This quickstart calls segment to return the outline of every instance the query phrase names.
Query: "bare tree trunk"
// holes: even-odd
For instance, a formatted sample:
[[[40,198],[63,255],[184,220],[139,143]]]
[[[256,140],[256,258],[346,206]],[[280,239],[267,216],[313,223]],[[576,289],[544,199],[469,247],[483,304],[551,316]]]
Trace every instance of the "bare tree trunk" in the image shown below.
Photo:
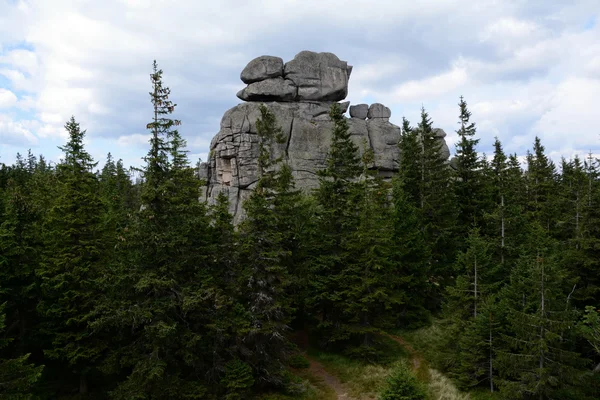
[[[545,281],[544,272],[544,264],[542,260],[541,265],[541,315],[543,319],[545,312],[545,294],[544,279]],[[543,349],[540,352],[539,368],[540,372],[540,377],[544,366],[544,357],[545,355]],[[542,321],[540,328],[540,337],[542,341],[545,336],[544,325]],[[539,251],[538,256],[536,262],[540,263]],[[543,393],[540,393],[540,400],[543,400]]]
[[[478,274],[477,267],[477,258],[475,254],[474,259],[474,318],[478,317],[477,316],[477,309],[478,289],[478,277],[477,272]]]
[[[83,374],[81,374],[80,377],[80,386],[79,390],[80,394],[83,394],[88,393],[88,386],[87,377]]]
[[[504,257],[505,237],[505,229],[504,208],[504,196],[502,193],[501,200],[501,262],[503,266],[504,264]]]
[[[490,388],[490,392],[494,393],[493,371],[493,349],[492,328],[492,314],[490,311],[489,326],[489,341],[490,345],[489,356],[489,372]]]

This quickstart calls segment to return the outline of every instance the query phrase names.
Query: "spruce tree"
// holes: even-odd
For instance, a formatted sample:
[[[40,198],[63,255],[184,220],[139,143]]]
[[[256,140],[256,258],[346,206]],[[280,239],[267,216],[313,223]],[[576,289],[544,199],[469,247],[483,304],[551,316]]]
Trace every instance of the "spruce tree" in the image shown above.
[[[495,297],[499,280],[498,269],[492,256],[491,243],[481,235],[478,228],[472,228],[466,242],[466,250],[458,254],[455,266],[457,277],[455,284],[449,288],[444,312],[446,319],[443,323],[446,325],[444,342],[446,347],[452,351],[454,361],[449,371],[449,375],[457,380],[462,388],[473,387],[486,380],[490,382],[490,388],[493,388],[494,364],[495,356],[494,339],[497,335],[498,325],[495,321],[493,316],[496,312]]]
[[[347,283],[342,278],[344,269],[349,262],[350,255],[347,250],[348,242],[357,228],[356,209],[359,199],[359,185],[356,181],[362,171],[357,147],[350,138],[349,126],[338,105],[333,103],[330,114],[333,125],[332,138],[324,169],[319,171],[319,187],[315,193],[318,209],[316,217],[318,222],[316,235],[313,239],[314,251],[309,282],[310,295],[306,302],[318,320],[318,328],[323,344],[329,345],[350,339],[350,333],[346,327],[342,325],[343,317],[343,306],[340,301],[339,292],[345,290]]]
[[[502,302],[508,313],[508,333],[502,337],[507,346],[498,352],[498,367],[501,375],[500,386],[504,397],[511,398],[529,397],[542,399],[564,398],[565,390],[578,385],[584,363],[573,346],[575,322],[575,314],[570,299],[575,288],[573,281],[555,253],[556,244],[540,223],[534,222],[529,228],[527,239],[520,258],[510,277],[510,282],[502,292]]]
[[[0,356],[0,398],[9,399],[19,399],[28,400],[34,398],[33,392],[36,382],[38,382],[42,374],[43,366],[35,366],[28,361],[29,354],[25,354],[14,358],[7,358]],[[5,327],[5,315],[4,311],[5,303],[0,306],[0,331],[4,331]],[[2,354],[11,341],[10,339],[2,338],[0,341],[0,354]]]
[[[278,125],[274,115],[264,104],[260,108],[261,115],[256,124],[259,141],[258,171],[259,178],[255,188],[243,206],[247,215],[240,227],[240,260],[243,267],[239,282],[246,290],[240,296],[247,305],[250,325],[244,340],[247,355],[241,358],[252,366],[261,383],[282,384],[284,361],[286,357],[286,334],[291,317],[290,300],[286,293],[290,278],[284,261],[289,255],[289,251],[283,247],[284,232],[279,230],[281,226],[280,215],[276,214],[275,204],[282,176],[287,181],[284,185],[293,184],[290,180],[289,169],[284,169],[285,176],[281,174],[278,168],[279,160],[272,157],[273,146],[282,140],[282,130]]]
[[[555,234],[556,226],[556,205],[557,201],[556,196],[557,191],[556,170],[554,163],[549,159],[545,153],[545,149],[538,137],[536,137],[534,143],[533,152],[528,152],[527,157],[527,175],[528,210],[530,218],[537,221],[550,233]]]
[[[425,241],[424,233],[422,229],[420,209],[415,202],[415,198],[407,193],[411,190],[406,183],[401,170],[398,175],[394,177],[392,184],[393,214],[391,219],[393,223],[392,242],[392,257],[396,265],[394,273],[396,285],[394,290],[403,296],[402,304],[398,310],[400,324],[415,326],[426,321],[429,314],[427,310],[434,308],[432,304],[427,304],[433,297],[433,286],[429,280],[430,272],[428,261],[430,248]]]
[[[189,168],[184,149],[185,144],[174,128],[181,123],[169,117],[176,105],[169,100],[170,90],[162,84],[162,72],[154,61],[153,72],[150,76],[153,90],[150,94],[155,116],[147,126],[151,133],[150,147],[142,173],[141,194],[141,205],[120,237],[120,256],[113,267],[112,278],[104,285],[110,293],[96,311],[95,329],[115,333],[118,345],[112,348],[104,370],[125,377],[112,392],[113,397],[119,399],[142,398],[200,398],[206,390],[200,377],[206,368],[205,347],[201,341],[201,335],[206,323],[204,295],[196,291],[196,278],[203,266],[207,222],[198,198],[199,181],[195,180],[193,168]]]
[[[403,117],[402,129],[399,146],[401,156],[398,174],[399,178],[402,183],[403,189],[407,196],[407,200],[420,207],[421,201],[420,191],[422,176],[422,168],[421,159],[422,147],[420,141],[418,130],[411,127],[409,121]]]
[[[60,148],[64,153],[64,158],[57,168],[57,176],[59,187],[58,197],[49,211],[44,225],[45,233],[45,248],[40,265],[36,272],[40,285],[42,297],[39,302],[38,309],[43,318],[43,332],[48,338],[44,352],[47,357],[58,360],[72,374],[79,377],[79,393],[88,392],[87,376],[94,371],[98,360],[107,348],[107,342],[102,338],[93,334],[88,327],[91,311],[99,294],[97,280],[104,272],[101,255],[103,250],[101,217],[104,210],[99,194],[98,180],[92,170],[96,164],[84,148],[83,141],[86,132],[81,130],[79,125],[72,116],[65,126],[70,138],[66,145]]]
[[[454,186],[458,207],[458,233],[465,237],[473,226],[481,226],[482,208],[481,206],[482,200],[481,163],[476,149],[479,139],[475,139],[476,127],[474,123],[470,121],[471,113],[467,107],[467,103],[461,95],[459,104],[460,110],[460,114],[459,118],[460,128],[456,131],[460,140],[456,145],[456,178],[454,181]]]
[[[381,356],[375,345],[375,334],[384,328],[394,326],[395,320],[392,310],[396,310],[407,300],[402,290],[404,279],[395,272],[397,267],[392,256],[393,242],[393,226],[392,210],[389,203],[389,186],[367,168],[373,162],[373,151],[369,149],[363,152],[363,172],[358,182],[358,202],[356,206],[358,225],[349,238],[346,247],[350,256],[345,267],[341,270],[340,281],[345,283],[338,292],[343,326],[350,334],[356,346],[349,351],[364,359],[374,360]]]
[[[432,127],[432,121],[423,107],[421,113],[421,120],[417,128],[420,136],[422,148],[421,157],[421,170],[422,174],[419,188],[420,192],[420,204],[423,228],[426,241],[431,248],[430,257],[428,261],[430,270],[435,279],[446,279],[452,274],[448,266],[452,263],[455,253],[457,244],[455,238],[456,215],[457,215],[455,194],[452,189],[452,172],[448,163],[442,156],[442,147],[441,143]]]

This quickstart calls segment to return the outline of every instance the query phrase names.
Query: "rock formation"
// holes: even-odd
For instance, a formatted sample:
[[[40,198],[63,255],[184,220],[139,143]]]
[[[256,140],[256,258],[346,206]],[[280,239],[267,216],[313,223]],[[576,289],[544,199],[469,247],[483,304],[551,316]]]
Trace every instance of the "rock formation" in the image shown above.
[[[344,100],[348,92],[348,81],[353,68],[333,54],[302,51],[292,60],[284,64],[280,57],[262,56],[250,61],[239,76],[247,86],[236,95],[244,102],[225,112],[220,125],[220,130],[211,142],[209,160],[200,166],[200,176],[208,182],[202,197],[212,203],[220,192],[226,193],[230,201],[230,209],[237,223],[243,216],[242,203],[249,195],[258,179],[257,172],[258,140],[255,121],[260,117],[259,105],[263,103],[274,113],[285,137],[285,142],[274,149],[274,156],[282,156],[292,169],[298,188],[310,189],[318,186],[317,170],[323,169],[331,138],[332,124],[328,114],[332,103]],[[372,105],[362,104],[350,106],[349,124],[352,140],[362,149],[367,146],[374,150],[374,167],[385,178],[391,177],[398,168],[400,157],[398,145],[401,129],[390,122],[391,110],[378,102]],[[443,138],[447,135],[439,128],[437,132],[448,158],[449,150]],[[341,102],[340,106],[345,113],[349,107],[349,102]]]

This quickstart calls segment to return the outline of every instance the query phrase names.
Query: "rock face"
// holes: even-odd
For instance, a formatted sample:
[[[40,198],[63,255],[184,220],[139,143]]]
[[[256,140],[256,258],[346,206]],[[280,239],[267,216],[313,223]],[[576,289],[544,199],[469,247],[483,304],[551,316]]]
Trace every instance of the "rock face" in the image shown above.
[[[297,187],[307,190],[318,187],[317,171],[325,167],[326,156],[329,149],[333,124],[328,115],[331,105],[344,99],[348,91],[348,79],[352,68],[332,53],[318,53],[303,51],[286,64],[278,57],[263,56],[252,60],[241,73],[241,80],[249,85],[238,93],[239,98],[246,101],[226,111],[221,121],[220,130],[211,142],[209,160],[200,166],[200,176],[208,182],[201,196],[211,204],[222,191],[228,196],[232,213],[237,224],[243,217],[242,203],[250,194],[258,179],[257,161],[258,153],[258,142],[256,122],[260,115],[259,106],[263,103],[273,112],[284,133],[285,142],[273,149],[274,157],[282,156],[292,169]],[[385,178],[391,177],[398,169],[400,158],[398,145],[401,129],[390,122],[391,110],[378,102],[369,106],[362,104],[350,107],[349,125],[352,139],[362,152],[367,147],[374,150],[374,167]],[[445,134],[441,129],[436,133],[447,150],[444,138]],[[338,103],[345,113],[350,106],[349,102]]]

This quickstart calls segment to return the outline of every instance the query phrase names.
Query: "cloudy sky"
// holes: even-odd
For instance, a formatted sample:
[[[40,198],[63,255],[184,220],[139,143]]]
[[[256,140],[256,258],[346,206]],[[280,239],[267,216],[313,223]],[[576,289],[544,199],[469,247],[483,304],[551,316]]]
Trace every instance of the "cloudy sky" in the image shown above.
[[[175,117],[182,120],[181,132],[188,141],[192,159],[206,159],[210,139],[217,132],[222,113],[239,102],[234,94],[244,86],[238,77],[247,62],[259,55],[277,55],[288,61],[302,50],[331,51],[354,66],[348,99],[354,104],[380,102],[392,108],[392,121],[398,124],[403,116],[416,123],[421,105],[428,110],[436,126],[446,130],[451,149],[456,137],[459,95],[465,96],[478,127],[482,151],[490,153],[494,136],[499,136],[508,152],[524,154],[538,134],[554,159],[600,151],[600,0],[340,0],[0,0],[0,162],[11,163],[17,152],[26,153],[28,148],[57,162],[61,156],[57,147],[65,142],[64,122],[73,114],[88,133],[88,150],[100,162],[109,151],[129,165],[139,165],[148,148],[146,126],[152,116],[149,75],[153,58],[157,60],[178,107]]]

